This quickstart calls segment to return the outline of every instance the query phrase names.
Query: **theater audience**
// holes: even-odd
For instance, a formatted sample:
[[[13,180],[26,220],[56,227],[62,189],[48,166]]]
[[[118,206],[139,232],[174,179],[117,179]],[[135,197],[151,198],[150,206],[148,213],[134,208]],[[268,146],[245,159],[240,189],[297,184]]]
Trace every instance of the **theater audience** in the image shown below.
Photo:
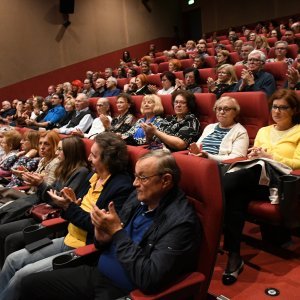
[[[175,90],[179,89],[183,90],[187,90],[193,93],[201,93],[202,91],[201,87],[199,86],[200,84],[200,77],[198,69],[192,68],[188,68],[183,71],[184,77],[185,78],[184,81],[177,78],[176,81]]]
[[[58,123],[54,124],[54,128],[59,128],[68,124],[71,119],[72,119],[76,112],[75,107],[75,99],[70,95],[68,96],[67,96],[64,102],[64,106],[66,113],[65,115]]]
[[[91,97],[103,97],[105,90],[105,88],[106,80],[102,78],[97,78],[95,82],[95,92],[93,93]]]
[[[120,92],[121,92],[119,88],[117,88],[117,79],[114,77],[110,76],[106,81],[106,89],[103,95],[103,97],[107,97],[116,96],[120,94]]]
[[[216,67],[218,68],[222,65],[231,63],[230,62],[230,58],[229,51],[225,50],[222,50],[218,52],[216,56],[217,60],[216,58]]]
[[[132,112],[134,104],[132,98],[129,94],[123,93],[122,93],[117,96],[117,100],[116,104],[118,112],[118,116],[114,117],[112,120],[107,116],[104,115],[100,116],[102,122],[105,128],[105,131],[110,131],[115,133],[120,134],[127,132],[135,123],[135,118]]]
[[[83,133],[80,129],[77,129],[71,132],[72,135],[75,135],[91,139],[95,139],[96,135],[106,130],[102,122],[102,115],[104,118],[104,116],[108,118],[110,123],[112,119],[110,115],[110,107],[109,100],[106,98],[99,98],[96,105],[97,113],[98,117],[96,117],[93,121],[90,129],[87,133]]]
[[[196,109],[195,97],[194,94],[188,91],[177,91],[172,96],[172,102],[175,114],[174,116],[169,116],[161,121],[159,127],[151,123],[145,123],[140,125],[144,130],[146,134],[146,139],[150,146],[150,148],[153,141],[155,147],[166,147],[172,151],[177,151],[186,149],[190,143],[196,141],[199,135],[200,127],[199,121],[194,114]]]
[[[84,79],[83,85],[83,89],[82,93],[86,94],[88,98],[92,97],[92,96],[95,92],[95,90],[93,88],[93,83],[92,78],[88,78]]]
[[[37,169],[40,158],[38,155],[39,141],[40,136],[38,131],[30,130],[25,132],[20,142],[20,151],[15,154],[12,158],[11,156],[10,167],[12,174],[11,178],[5,186],[9,188],[25,185],[22,176],[23,172],[33,172]]]
[[[78,80],[73,80],[71,84],[72,86],[72,95],[75,99],[76,98],[78,93],[82,93],[83,84],[82,81],[81,81],[77,79]]]
[[[235,63],[237,64],[234,65],[247,65],[248,61],[248,56],[250,52],[254,49],[252,45],[248,44],[243,44],[241,48],[240,56],[242,60]]]
[[[7,259],[0,275],[1,291],[1,296],[12,297],[23,297],[23,292],[20,293],[20,282],[23,277],[29,274],[47,270],[52,270],[52,261],[54,257],[60,254],[93,242],[94,240],[94,225],[92,224],[90,212],[96,205],[100,209],[108,210],[108,205],[112,200],[117,213],[125,201],[133,190],[131,178],[127,172],[128,157],[126,145],[120,138],[111,133],[103,133],[98,135],[91,149],[91,153],[89,159],[95,169],[95,173],[90,179],[90,188],[81,201],[76,200],[78,199],[72,188],[62,188],[61,192],[61,196],[54,190],[48,191],[52,201],[62,208],[62,217],[69,221],[68,232],[66,236],[53,239],[51,244],[30,254],[25,248],[10,255]],[[16,265],[14,257],[20,257]]]
[[[66,113],[66,112],[62,104],[64,100],[64,96],[62,94],[58,94],[54,93],[52,96],[51,100],[52,104],[52,108],[48,111],[45,117],[41,120],[40,121],[36,120],[27,120],[26,123],[29,126],[33,126],[33,128],[35,127],[49,129],[53,128],[55,124],[65,117]]]
[[[181,70],[181,64],[180,60],[176,59],[171,59],[170,61],[169,59],[169,64],[168,68],[170,72],[176,72]]]
[[[273,75],[263,70],[264,65],[266,60],[266,57],[264,53],[258,50],[253,50],[248,56],[248,61],[247,65],[248,69],[243,69],[241,74],[241,78],[236,85],[233,91],[261,91],[265,92],[268,96],[272,95],[276,89],[275,79],[274,79]]]
[[[270,171],[277,167],[277,176],[288,173],[293,169],[300,169],[299,144],[300,146],[299,131],[300,99],[294,91],[282,89],[275,92],[271,98],[271,113],[274,124],[261,128],[257,133],[253,147],[249,149],[248,159],[258,159],[246,167],[246,164],[237,164],[235,168],[226,173],[223,179],[226,203],[225,207],[224,244],[224,248],[228,253],[228,260],[222,280],[225,285],[233,284],[243,269],[244,263],[240,253],[240,245],[248,203],[254,197],[257,199],[268,199],[269,195],[269,188],[278,188],[276,173]],[[278,169],[278,162],[287,167]],[[270,180],[263,174],[265,171]],[[265,157],[269,161],[262,161]],[[277,235],[276,230],[272,234]]]
[[[288,67],[292,65],[294,61],[292,58],[286,58],[288,45],[286,41],[277,41],[275,44],[275,58],[270,58],[266,60],[266,63],[271,62],[277,62],[279,61],[287,63]]]
[[[0,162],[0,176],[3,177],[10,176],[11,174],[11,168],[14,163],[16,160],[17,155],[20,148],[20,144],[22,136],[21,135],[18,131],[14,130],[10,130],[2,133],[1,145],[3,150],[4,150],[4,154],[1,159]]]
[[[207,83],[208,88],[209,92],[213,93],[216,95],[217,99],[220,98],[223,93],[228,92],[232,92],[237,82],[237,77],[233,66],[229,64],[223,64],[217,69],[217,73],[218,77],[216,81],[210,77],[208,78]]]
[[[127,144],[134,145],[141,145],[146,144],[146,135],[142,126],[145,122],[146,124],[151,123],[157,127],[161,123],[162,119],[160,115],[162,115],[164,110],[161,102],[161,98],[154,94],[150,95],[145,95],[142,101],[141,106],[141,113],[145,116],[139,119],[128,131],[122,134],[122,139],[124,139]]]
[[[246,129],[239,123],[236,121],[240,112],[240,107],[237,101],[231,97],[225,96],[217,100],[214,106],[214,109],[218,123],[209,124],[205,127],[201,136],[197,142],[190,145],[189,154],[201,157],[215,160],[219,162],[229,159],[246,156],[249,144],[249,138]]]
[[[84,133],[89,130],[92,124],[93,120],[92,113],[89,109],[89,103],[88,99],[86,95],[82,93],[79,93],[76,98],[75,101],[75,107],[76,111],[75,114],[67,124],[59,128],[55,129],[53,129],[59,133],[68,134],[69,134],[78,129]]]
[[[147,75],[143,74],[138,74],[135,81],[137,87],[136,91],[131,94],[134,95],[145,95],[153,93],[149,90],[148,85],[148,79]]]
[[[3,123],[7,123],[7,117],[15,115],[16,111],[16,109],[14,108],[12,108],[11,103],[8,101],[2,101],[2,107],[0,111],[0,122]]]
[[[51,272],[30,275],[21,282],[21,299],[39,299],[47,294],[47,299],[83,299],[91,300],[97,298],[104,300],[114,299],[128,295],[132,290],[138,288],[147,293],[152,293],[167,287],[187,273],[195,270],[197,262],[197,252],[201,236],[200,225],[194,210],[188,203],[186,197],[179,188],[180,171],[174,158],[169,154],[162,151],[155,151],[146,154],[138,160],[135,169],[135,178],[134,185],[137,191],[130,196],[121,212],[116,212],[112,201],[106,212],[95,207],[92,211],[91,216],[95,229],[96,246],[102,248],[105,244],[105,250],[100,257],[97,267],[80,266],[76,268],[56,270]],[[135,223],[142,224],[135,230],[131,229]],[[176,251],[171,247],[166,247],[163,245],[176,245]],[[149,248],[149,244],[156,245]],[[53,288],[48,288],[49,283]],[[124,229],[120,224],[124,223]],[[138,243],[137,239],[143,241]],[[49,290],[49,294],[44,292]]]
[[[176,83],[175,84],[176,78],[176,77],[173,72],[167,71],[162,73],[161,72],[160,76],[162,84],[162,89],[158,89],[155,85],[148,85],[150,91],[159,95],[164,95],[171,94],[175,91],[175,87]]]

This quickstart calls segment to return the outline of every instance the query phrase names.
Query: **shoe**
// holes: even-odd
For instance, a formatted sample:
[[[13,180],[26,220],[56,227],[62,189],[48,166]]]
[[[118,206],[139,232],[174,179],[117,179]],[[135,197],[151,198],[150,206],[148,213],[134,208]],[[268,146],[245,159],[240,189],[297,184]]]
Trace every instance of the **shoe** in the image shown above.
[[[243,271],[244,263],[242,259],[241,262],[236,270],[230,273],[225,270],[222,277],[222,281],[224,285],[231,285],[237,281],[238,275]]]

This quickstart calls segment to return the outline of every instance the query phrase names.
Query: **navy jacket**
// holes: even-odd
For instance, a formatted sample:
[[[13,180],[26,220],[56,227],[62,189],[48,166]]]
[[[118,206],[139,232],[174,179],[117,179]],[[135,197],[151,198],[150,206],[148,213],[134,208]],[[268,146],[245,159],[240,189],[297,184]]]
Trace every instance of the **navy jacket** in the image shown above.
[[[96,203],[97,206],[102,209],[102,208],[107,209],[109,203],[112,201],[114,202],[116,210],[119,211],[122,207],[123,204],[133,190],[132,179],[128,173],[124,172],[123,173],[115,174],[110,177],[105,184],[101,193]],[[85,211],[79,206],[73,203],[71,203],[66,211],[62,211],[61,217],[67,220],[76,226],[86,231],[87,231],[87,238],[86,243],[89,244],[93,242],[94,232],[94,227],[91,221],[90,213]]]

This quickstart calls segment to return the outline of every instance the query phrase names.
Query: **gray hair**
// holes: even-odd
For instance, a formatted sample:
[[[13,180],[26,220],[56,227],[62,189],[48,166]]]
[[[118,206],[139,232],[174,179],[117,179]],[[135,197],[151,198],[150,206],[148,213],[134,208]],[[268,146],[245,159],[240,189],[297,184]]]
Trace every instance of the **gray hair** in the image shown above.
[[[220,98],[215,102],[213,109],[215,112],[216,110],[216,109],[219,105],[225,101],[231,101],[233,106],[235,109],[237,113],[237,116],[240,112],[240,106],[236,99],[232,97],[228,96],[224,96]]]
[[[172,180],[174,185],[178,185],[180,180],[181,174],[181,172],[178,166],[174,157],[169,150],[155,150],[146,153],[139,158],[139,161],[147,158],[151,158],[153,157],[157,158],[156,167],[157,165],[157,171],[162,175],[167,173],[172,175]]]
[[[266,60],[266,56],[262,51],[258,50],[254,50],[250,52],[248,57],[249,59],[249,56],[255,54],[259,54],[260,56],[260,60],[264,62],[264,64]]]

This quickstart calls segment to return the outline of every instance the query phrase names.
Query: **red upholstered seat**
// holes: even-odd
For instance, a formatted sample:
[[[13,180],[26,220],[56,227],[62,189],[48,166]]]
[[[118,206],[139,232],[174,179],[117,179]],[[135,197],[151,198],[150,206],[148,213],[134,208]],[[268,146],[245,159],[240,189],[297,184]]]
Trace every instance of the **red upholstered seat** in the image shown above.
[[[169,62],[165,61],[167,62],[163,62],[159,63],[158,68],[158,73],[162,73],[169,70]]]
[[[125,83],[126,85],[129,81],[129,79],[127,78],[118,78],[117,81],[117,87],[122,90],[123,90]]]
[[[214,79],[214,80],[217,79],[217,75],[215,69],[216,68],[207,68],[203,69],[200,69],[198,70],[200,75],[200,85],[202,89],[202,93],[207,93],[208,91],[207,83],[207,79],[210,77]]]
[[[241,108],[239,119],[240,123],[246,128],[250,139],[250,145],[252,145],[256,136],[257,132],[260,128],[268,125],[269,119],[269,113],[268,102],[266,94],[262,92],[233,92],[229,93],[224,93],[223,96],[227,96],[235,98],[238,102]]]
[[[282,62],[271,62],[265,64],[264,69],[265,71],[270,73],[274,76],[276,83],[276,85],[277,89],[282,88],[283,88],[287,80],[286,74],[287,74],[288,67],[286,63]]]
[[[216,61],[215,56],[206,56],[205,59],[205,61],[208,67],[210,68],[214,68],[216,65]]]
[[[161,89],[162,87],[162,83],[161,81],[160,74],[153,74],[148,76],[148,81],[150,85],[154,85],[158,88]]]

